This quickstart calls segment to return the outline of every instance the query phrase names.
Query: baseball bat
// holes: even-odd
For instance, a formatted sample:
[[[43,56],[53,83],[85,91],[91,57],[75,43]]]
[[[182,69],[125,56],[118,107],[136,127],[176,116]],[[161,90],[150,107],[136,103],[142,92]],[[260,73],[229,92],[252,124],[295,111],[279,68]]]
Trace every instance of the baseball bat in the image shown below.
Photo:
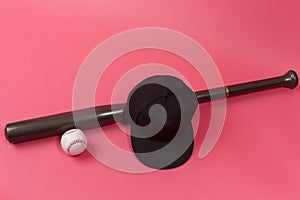
[[[125,104],[117,104],[115,105],[106,105],[89,108],[47,116],[13,123],[7,124],[5,128],[5,135],[7,140],[11,143],[19,143],[63,134],[67,130],[74,128],[86,129],[95,128],[99,126],[104,126],[109,125],[124,119],[123,115],[124,113]],[[199,103],[207,102],[213,100],[232,97],[259,91],[270,89],[283,87],[292,89],[296,87],[298,83],[298,77],[296,72],[290,69],[285,75],[249,82],[243,83],[195,92],[196,97]],[[80,116],[75,125],[74,118],[76,115]],[[95,122],[94,117],[96,117],[90,113],[96,113],[97,121]]]

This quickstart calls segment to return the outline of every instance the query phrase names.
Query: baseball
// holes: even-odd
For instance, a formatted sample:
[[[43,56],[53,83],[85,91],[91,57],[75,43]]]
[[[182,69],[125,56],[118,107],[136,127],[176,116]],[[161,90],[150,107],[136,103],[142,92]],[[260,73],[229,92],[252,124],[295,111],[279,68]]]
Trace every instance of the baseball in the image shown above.
[[[85,151],[85,150],[87,146],[87,140],[85,135],[81,130],[77,129],[72,129],[67,131],[62,135],[61,140],[61,145],[63,149],[68,155],[73,156],[78,155]]]

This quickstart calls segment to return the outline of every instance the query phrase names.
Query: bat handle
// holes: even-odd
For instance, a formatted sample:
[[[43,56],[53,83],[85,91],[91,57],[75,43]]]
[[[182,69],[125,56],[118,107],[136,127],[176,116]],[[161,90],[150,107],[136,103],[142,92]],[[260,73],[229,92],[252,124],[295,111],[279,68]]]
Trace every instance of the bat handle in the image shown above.
[[[250,93],[271,89],[283,87],[292,89],[296,87],[298,84],[298,77],[296,72],[290,69],[287,73],[281,76],[270,78],[255,81],[231,85],[225,87],[215,88],[213,89],[196,92],[196,96],[198,100],[199,103],[223,98],[237,96]]]
[[[112,106],[110,105],[98,106],[94,108],[89,108],[78,110],[72,112],[68,112],[47,116],[28,120],[7,124],[5,130],[5,135],[7,140],[11,143],[18,143],[23,142],[54,136],[60,135],[68,130],[76,127],[81,129],[96,128],[100,126],[104,126],[112,124],[123,119],[123,108],[126,106],[123,104],[117,104]],[[78,116],[75,123],[74,116]]]

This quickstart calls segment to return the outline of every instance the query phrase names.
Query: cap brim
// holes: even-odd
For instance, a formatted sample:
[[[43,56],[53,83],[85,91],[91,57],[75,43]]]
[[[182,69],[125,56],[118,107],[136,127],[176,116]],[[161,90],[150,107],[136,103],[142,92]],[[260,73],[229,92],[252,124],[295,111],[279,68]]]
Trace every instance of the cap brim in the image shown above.
[[[194,137],[192,124],[188,123],[185,127],[178,130],[178,132],[172,141],[159,141],[147,138],[140,138],[132,136],[134,135],[139,135],[135,133],[136,130],[131,126],[131,144],[134,152],[137,158],[145,165],[152,168],[157,169],[169,169],[177,167],[182,165],[189,159],[192,154],[194,145]]]

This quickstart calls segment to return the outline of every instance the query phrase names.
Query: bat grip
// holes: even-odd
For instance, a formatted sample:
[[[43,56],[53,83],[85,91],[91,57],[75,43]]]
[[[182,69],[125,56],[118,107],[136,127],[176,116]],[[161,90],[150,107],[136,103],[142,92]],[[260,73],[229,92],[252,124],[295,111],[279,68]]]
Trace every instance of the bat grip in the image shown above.
[[[199,103],[223,98],[237,96],[250,93],[276,88],[283,87],[292,89],[296,87],[298,83],[298,77],[296,72],[292,70],[290,70],[285,74],[281,76],[270,78],[255,81],[237,84],[224,87],[215,88],[213,89],[196,92],[196,96],[198,100]]]
[[[5,130],[5,135],[7,140],[11,143],[18,143],[23,142],[54,136],[60,135],[66,131],[73,128],[78,128],[82,129],[95,128],[112,124],[123,119],[123,110],[125,106],[124,104],[117,104],[113,106],[113,110],[111,105],[100,106],[93,108],[89,108],[78,110],[72,112],[68,112],[47,116],[28,120],[7,124]],[[74,116],[81,116],[76,119],[76,123],[74,120]],[[96,113],[94,115],[90,113]],[[96,114],[96,120],[94,119]]]

